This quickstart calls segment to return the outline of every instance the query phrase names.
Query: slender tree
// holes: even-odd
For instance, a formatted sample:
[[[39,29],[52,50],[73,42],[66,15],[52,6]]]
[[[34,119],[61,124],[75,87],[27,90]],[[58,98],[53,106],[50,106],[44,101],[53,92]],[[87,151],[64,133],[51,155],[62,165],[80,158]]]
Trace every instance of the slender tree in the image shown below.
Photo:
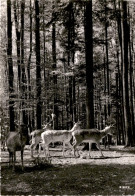
[[[123,94],[124,112],[125,122],[126,140],[126,145],[132,145],[133,143],[133,141],[131,129],[131,117],[129,101],[129,91],[128,80],[129,82],[128,73],[129,66],[128,53],[128,44],[129,36],[128,32],[129,28],[127,20],[127,2],[122,0],[122,50],[122,58],[123,56],[122,62],[123,68],[122,72],[123,78]]]
[[[36,115],[37,125],[37,129],[40,129],[41,127],[41,115],[42,111],[41,106],[42,108],[41,99],[41,75],[40,58],[40,18],[39,13],[40,15],[39,10],[39,1],[37,0],[35,0],[35,43],[36,47],[35,45],[36,55],[36,92],[37,100]]]
[[[67,51],[68,61],[68,68],[70,72],[71,70],[72,72],[74,63],[75,57],[75,25],[75,20],[74,11],[75,11],[73,2],[71,1],[69,1],[69,3],[67,7],[68,14],[66,27],[68,31],[68,37],[67,35],[68,41]],[[70,125],[72,128],[74,122],[76,121],[76,104],[75,95],[76,91],[75,84],[75,76],[73,72],[73,76],[69,76],[69,88],[68,92],[69,96],[69,113]]]
[[[135,122],[134,117],[135,119],[134,113],[133,98],[133,62],[132,64],[133,60],[133,57],[131,49],[131,30],[130,32],[131,27],[130,29],[131,23],[129,18],[129,26],[128,30],[129,28],[128,32],[129,40],[128,39],[129,43],[129,78],[130,90],[129,97],[130,101],[131,117],[131,128],[133,136],[133,145],[135,145],[135,129],[134,131]],[[130,19],[130,14],[129,5],[128,6],[128,16]]]
[[[93,94],[93,59],[93,33],[92,16],[92,0],[89,0],[85,2],[85,16],[84,14],[85,20],[85,46],[86,64],[86,108],[87,128],[93,128],[94,126],[94,111]]]
[[[54,20],[52,24],[52,67],[55,72],[56,69],[56,27],[55,20],[56,16],[55,9],[55,1],[53,1],[52,10],[52,19]],[[57,129],[58,127],[58,114],[57,99],[57,76],[54,71],[53,80],[54,90],[53,95],[54,93],[53,97],[54,101],[53,99],[53,113],[55,114],[55,118],[53,122],[54,122],[54,129]]]
[[[30,67],[31,63],[32,49],[32,34],[33,36],[32,29],[32,4],[31,0],[30,1],[30,6],[29,10],[30,12],[29,16],[30,20],[30,44],[29,48],[30,46],[30,51],[28,61],[27,70],[27,74],[28,80],[27,78],[28,84],[28,98],[29,102],[30,103],[31,95],[31,76]],[[30,114],[30,110],[29,112],[28,117],[28,123],[31,127],[32,126],[32,122],[31,118],[32,118]],[[29,104],[29,105],[30,108],[30,104]]]
[[[105,41],[106,55],[106,60],[105,64],[106,72],[106,89],[108,97],[110,96],[110,87],[109,83],[110,85],[109,74],[109,62],[108,47],[108,29],[109,21],[107,19],[107,5],[106,0],[105,1]],[[109,99],[106,100],[108,100],[107,103],[107,116],[110,116],[110,108]]]
[[[11,12],[11,0],[7,0],[7,36],[8,40],[7,49],[8,65],[9,74],[8,78],[9,84],[9,109],[10,125],[10,131],[14,131],[15,126],[14,123],[14,107],[13,92],[14,92],[13,85],[14,75],[13,71],[12,54],[12,29]]]
[[[20,31],[21,35],[20,37],[21,51],[20,50],[21,54],[20,57],[21,55],[21,97],[23,101],[22,100],[21,106],[22,104],[22,109],[24,109],[20,112],[22,113],[21,115],[21,119],[22,123],[27,124],[27,117],[25,109],[26,103],[26,82],[27,84],[26,79],[25,67],[24,60],[24,18],[25,4],[25,0],[21,0],[21,33]]]
[[[19,84],[18,84],[20,88],[21,84],[21,70],[20,66],[21,68],[20,63],[20,36],[19,23],[18,19],[17,12],[16,0],[14,0],[14,5],[13,3],[14,7],[14,16],[15,22],[16,36],[17,40],[16,38],[17,52],[17,59],[18,73],[18,78]]]

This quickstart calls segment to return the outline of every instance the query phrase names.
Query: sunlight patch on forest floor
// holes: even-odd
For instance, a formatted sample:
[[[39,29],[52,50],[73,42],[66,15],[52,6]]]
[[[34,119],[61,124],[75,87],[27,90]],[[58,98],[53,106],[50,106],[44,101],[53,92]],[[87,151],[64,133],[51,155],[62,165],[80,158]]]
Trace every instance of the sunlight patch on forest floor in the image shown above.
[[[82,151],[83,146],[81,146],[79,147],[79,151],[80,157],[75,158],[73,155],[73,151],[69,149],[67,149],[65,153],[65,157],[62,157],[62,146],[58,146],[54,148],[50,148],[50,153],[51,157],[49,158],[50,162],[54,165],[68,165],[81,164],[85,163],[83,164],[108,165],[112,164],[129,165],[135,165],[135,154],[133,150],[135,149],[135,148],[130,149],[130,153],[125,149],[123,147],[119,146],[118,147],[114,146],[109,150],[107,149],[103,149],[103,146],[102,148],[102,152],[103,150],[104,157],[102,157],[100,156],[100,152],[96,150],[97,151],[91,151],[91,158],[89,157],[88,152],[89,151]],[[26,146],[24,153],[24,164],[29,165],[33,160],[30,156],[30,151],[29,146]],[[2,151],[1,154],[1,161],[2,165],[4,165],[8,163],[8,152],[6,151]],[[17,163],[20,162],[20,152],[17,152]],[[43,159],[44,155],[43,150],[40,155],[40,159]],[[37,157],[37,151],[34,151],[34,156]]]
[[[30,150],[27,145],[24,152],[24,163],[25,167],[23,173],[21,170],[20,152],[17,152],[17,162],[15,172],[13,172],[11,167],[8,167],[8,151],[2,151],[2,155],[1,180],[1,189],[3,195],[21,195],[25,194],[38,195],[77,195],[89,195],[94,194],[99,195],[133,195],[135,192],[135,153],[124,152],[123,147],[111,147],[111,150],[103,149],[104,158],[100,157],[100,151],[92,151],[91,154],[92,158],[89,158],[88,151],[82,151],[82,146],[79,147],[79,151],[82,157],[78,158],[74,158],[71,150],[67,149],[64,157],[62,157],[62,149],[60,145],[55,148],[51,148],[50,155],[51,153],[50,162],[52,163],[47,163],[43,156],[43,150],[39,159],[37,157],[37,153],[35,150],[34,153],[35,159],[31,159],[30,154]],[[39,161],[37,165],[36,164],[37,161]]]

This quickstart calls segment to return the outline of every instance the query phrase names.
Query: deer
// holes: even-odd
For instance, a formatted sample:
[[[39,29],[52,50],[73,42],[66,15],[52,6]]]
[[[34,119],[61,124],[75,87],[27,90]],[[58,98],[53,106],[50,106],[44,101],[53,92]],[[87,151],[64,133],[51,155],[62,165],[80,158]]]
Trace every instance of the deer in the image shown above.
[[[109,125],[111,126],[106,126],[104,129],[99,131],[98,129],[79,129],[73,132],[72,133],[73,139],[73,143],[74,157],[76,157],[75,153],[76,151],[76,147],[82,143],[82,142],[86,143],[85,142],[89,143],[89,157],[91,157],[90,153],[91,149],[91,147],[92,143],[96,143],[97,146],[100,151],[102,157],[104,157],[104,156],[100,147],[100,141],[107,135],[113,135],[112,133],[112,129],[113,125]],[[80,157],[79,153],[78,154]]]
[[[49,144],[51,143],[58,142],[62,142],[63,144],[63,148],[62,153],[63,157],[65,157],[65,153],[64,155],[65,149],[65,144],[69,144],[71,147],[70,141],[72,138],[72,132],[73,132],[78,129],[80,129],[80,127],[79,123],[75,123],[72,129],[70,130],[48,130],[44,132],[41,134],[42,142],[43,143],[39,144],[40,151],[41,153],[41,146],[43,146],[44,154],[45,157],[50,157],[49,148]],[[47,154],[46,151],[46,147],[47,149]]]
[[[24,148],[26,144],[27,139],[28,127],[26,125],[22,124],[23,125],[19,125],[21,126],[17,128],[19,129],[18,131],[10,132],[8,134],[6,140],[7,149],[9,153],[9,167],[11,162],[12,162],[13,168],[14,171],[15,169],[16,153],[16,151],[21,151],[21,156],[22,170],[22,172],[24,168],[23,165],[23,156]]]
[[[47,130],[49,129],[50,131],[51,127],[49,123],[48,123],[45,125],[44,126],[42,129],[38,129],[33,131],[29,134],[31,137],[30,143],[32,144],[30,144],[31,158],[35,158],[33,156],[33,149],[37,147],[36,146],[41,142],[41,133],[42,133]]]

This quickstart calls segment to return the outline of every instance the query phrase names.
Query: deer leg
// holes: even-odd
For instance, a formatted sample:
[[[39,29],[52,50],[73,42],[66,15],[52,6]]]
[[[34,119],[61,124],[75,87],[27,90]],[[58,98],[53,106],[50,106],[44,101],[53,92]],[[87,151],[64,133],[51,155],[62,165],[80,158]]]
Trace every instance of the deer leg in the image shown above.
[[[75,150],[75,145],[73,148],[74,153],[74,157],[76,157],[75,152],[76,148]]]
[[[22,167],[22,171],[23,169],[23,150],[21,150],[21,157]]]
[[[64,156],[65,146],[65,142],[63,142],[63,158]]]
[[[76,149],[76,146],[74,142],[73,144],[73,151],[74,157],[76,157],[75,153]]]
[[[102,157],[104,157],[104,156],[100,147],[100,143],[98,143],[100,142],[96,143],[98,148],[100,152]]]
[[[74,137],[73,140],[73,144],[72,142],[73,146],[73,151],[74,157],[76,157],[75,153],[76,149],[76,141]]]
[[[37,151],[37,155],[39,151],[38,150],[39,148],[37,146],[36,144]],[[39,145],[39,144],[38,143],[38,145]]]
[[[10,165],[12,161],[12,152],[9,152],[9,168],[10,166]]]
[[[49,143],[47,146],[47,149],[48,157],[50,157],[49,147]]]
[[[91,147],[92,143],[89,142],[89,158],[91,158],[90,151],[91,151]]]
[[[38,155],[39,157],[41,153],[41,149],[42,145],[43,144],[39,143],[39,149],[38,153],[39,151]]]
[[[71,142],[68,142],[68,145],[72,150],[73,146],[69,143]]]
[[[31,144],[30,148],[31,150],[31,158],[33,158],[33,149],[35,144]]]
[[[14,151],[12,155],[13,165],[13,171],[15,171],[15,166],[16,156],[16,152]]]
[[[44,148],[46,148],[44,143],[43,146],[44,155],[46,158],[46,149]]]
[[[13,167],[14,161],[14,152],[12,152],[11,155],[11,163]]]
[[[13,167],[13,160],[14,162],[13,157],[13,151],[11,154],[11,163]]]
[[[76,148],[79,144],[76,142],[77,143],[73,145],[74,153],[74,157],[76,157],[75,152],[77,152],[78,156],[80,156],[79,151],[78,153],[78,149],[77,151]]]

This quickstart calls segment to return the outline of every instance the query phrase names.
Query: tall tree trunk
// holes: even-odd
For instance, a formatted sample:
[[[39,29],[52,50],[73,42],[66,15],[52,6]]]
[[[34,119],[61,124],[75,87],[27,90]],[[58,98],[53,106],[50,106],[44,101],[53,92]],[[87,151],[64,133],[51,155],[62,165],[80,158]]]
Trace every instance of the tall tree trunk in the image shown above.
[[[110,91],[110,87],[109,83],[110,85],[109,78],[109,64],[108,49],[108,24],[109,26],[108,22],[109,23],[107,19],[107,13],[106,9],[107,11],[106,0],[105,1],[105,40],[106,54],[106,63],[105,61],[106,69],[106,81],[107,85],[106,83],[107,90],[106,88],[108,97],[107,100],[107,116],[110,116],[110,105],[109,101]]]
[[[31,93],[31,81],[30,83],[31,79],[31,77],[30,73],[31,75],[30,70],[31,61],[32,49],[32,4],[31,0],[30,1],[30,8],[29,9],[30,13],[30,17],[29,15],[30,19],[30,50],[28,62],[27,69],[28,84],[28,97],[29,101],[28,99],[29,103],[29,107],[30,109],[30,105]],[[32,128],[32,115],[29,110],[28,115],[28,123]]]
[[[104,81],[104,95],[106,96],[107,82],[106,71],[106,67],[105,54],[104,55],[104,77],[103,75]],[[107,105],[106,100],[105,98],[104,107],[104,120],[105,118],[104,124],[106,122],[107,118]],[[103,50],[104,52],[104,48],[103,46]]]
[[[119,82],[120,88],[119,87],[120,101],[120,112],[121,110],[120,115],[120,122],[122,134],[122,143],[125,144],[125,135],[124,131],[125,129],[125,124],[124,109],[124,100],[123,96],[124,98],[123,91],[123,80],[122,82],[123,74],[122,76],[123,72],[123,54],[122,50],[123,52],[122,45],[123,47],[122,42],[122,14],[120,10],[121,10],[121,3],[119,0],[118,4],[119,8],[119,13],[118,15],[116,14],[117,18],[116,16],[117,23],[118,33],[119,43],[121,52],[120,61],[119,58],[119,49],[117,45],[117,55],[118,63],[119,64],[117,65],[121,64],[121,69],[120,69],[118,65],[118,67],[119,78]],[[115,12],[118,13],[116,9],[116,4],[115,0],[114,1],[114,6]]]
[[[23,110],[21,111],[22,119],[21,118],[22,123],[27,124],[27,120],[25,108],[26,92],[26,76],[25,72],[24,57],[24,16],[25,4],[25,0],[22,0],[21,3],[21,38],[20,36],[21,40],[21,83],[22,81],[21,90],[21,94],[22,100],[25,100],[20,104],[22,104],[22,108]]]
[[[127,2],[122,0],[122,32],[122,45],[123,51],[122,49],[123,63],[123,92],[124,110],[125,122],[126,140],[126,145],[132,145],[133,141],[132,140],[131,123],[130,105],[129,104],[129,95],[128,78],[128,62],[129,64],[128,57],[128,44],[129,36],[128,32],[129,28],[127,21]]]
[[[7,51],[8,61],[9,77],[9,81],[8,79],[9,83],[9,109],[10,125],[10,131],[14,131],[15,126],[14,123],[14,107],[13,92],[14,92],[13,85],[14,76],[13,72],[12,55],[12,29],[11,12],[11,0],[7,0],[7,36],[8,40]]]
[[[20,34],[19,27],[18,23],[19,25],[18,20],[17,13],[16,4],[16,0],[14,0],[14,15],[15,23],[16,35],[17,41],[16,39],[17,51],[17,60],[18,70],[18,74],[19,88],[21,84],[21,75],[20,60]]]
[[[46,65],[46,47],[45,42],[46,42],[45,38],[46,40],[45,35],[45,18],[44,13],[45,15],[44,11],[45,9],[45,5],[43,1],[43,60],[44,66],[43,64],[44,79],[44,95],[47,100],[47,86],[46,82],[47,84],[46,73],[46,69],[45,71]],[[44,104],[46,107],[43,107],[44,120],[47,118],[47,102],[48,101],[44,100]]]
[[[88,1],[84,3],[86,4],[85,11],[85,41],[86,59],[86,106],[87,124],[87,128],[93,128],[94,126],[94,112],[93,95],[93,33],[92,16],[92,0],[88,0]]]
[[[129,18],[129,29],[128,33],[129,39],[129,60],[130,58],[129,63],[129,75],[130,91],[130,95],[129,93],[130,101],[131,117],[131,129],[133,137],[133,145],[135,145],[135,137],[134,124],[135,126],[134,115],[133,100],[133,63],[132,63],[133,61],[131,47],[130,31],[130,20]],[[130,19],[129,9],[129,6],[128,9],[128,16]]]
[[[131,41],[132,45],[131,43],[132,53],[132,61],[133,65],[132,63],[133,67],[133,71],[132,75],[133,83],[133,94],[132,92],[133,96],[133,107],[134,121],[133,135],[134,139],[134,145],[135,143],[135,60],[134,45],[134,38],[133,33],[134,35],[134,30],[132,26],[132,40]]]
[[[55,114],[54,129],[57,129],[58,127],[58,113],[57,98],[57,76],[55,73],[53,76],[54,93],[54,98],[53,109],[53,113]],[[56,70],[56,29],[55,20],[52,25],[52,54],[53,66],[52,64],[53,70]],[[52,18],[55,18],[55,14],[56,16],[54,9],[55,8],[54,1],[53,2],[53,9]]]
[[[40,26],[40,22],[39,9],[39,1],[37,0],[35,0],[35,35],[36,51],[36,92],[37,100],[36,115],[37,125],[37,129],[41,129],[41,115],[42,111],[41,106],[42,108],[41,97],[41,75],[40,58],[40,28],[39,30]]]
[[[68,27],[68,66],[69,72],[73,69],[72,67],[74,63],[75,53],[74,41],[75,37],[75,26],[74,9],[73,2],[71,1],[69,1],[68,8],[68,24],[67,29]],[[75,77],[74,75],[69,77],[69,107],[70,123],[70,129],[73,125],[73,121],[74,123],[76,120],[76,100],[75,98],[76,94],[76,90],[75,85],[76,85],[75,81]]]
[[[72,26],[71,31],[71,60],[74,65],[75,53],[75,48],[74,44],[75,36],[75,23],[74,10],[73,3],[71,3],[71,24],[72,24],[71,28]],[[75,75],[73,75],[72,80],[72,99],[73,105],[72,103],[73,113],[73,122],[76,122],[76,84]]]

